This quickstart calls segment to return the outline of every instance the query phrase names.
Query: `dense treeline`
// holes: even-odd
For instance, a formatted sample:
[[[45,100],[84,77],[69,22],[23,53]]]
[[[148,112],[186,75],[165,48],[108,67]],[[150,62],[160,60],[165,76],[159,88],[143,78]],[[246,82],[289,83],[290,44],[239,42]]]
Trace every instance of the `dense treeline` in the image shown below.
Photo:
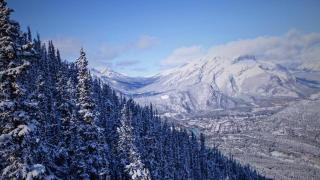
[[[0,0],[0,78],[1,82],[0,91],[0,179],[138,179],[183,179],[264,179],[258,173],[246,166],[241,165],[233,160],[224,156],[216,149],[209,149],[205,147],[205,140],[202,134],[199,139],[194,134],[178,128],[163,122],[151,106],[140,107],[133,100],[118,96],[116,92],[98,79],[92,79],[88,69],[88,63],[85,52],[81,49],[79,58],[73,63],[62,61],[59,51],[54,47],[52,42],[45,44],[41,42],[39,35],[33,39],[30,27],[26,33],[21,31],[18,22],[12,21],[9,17],[12,10],[6,7],[4,0]]]

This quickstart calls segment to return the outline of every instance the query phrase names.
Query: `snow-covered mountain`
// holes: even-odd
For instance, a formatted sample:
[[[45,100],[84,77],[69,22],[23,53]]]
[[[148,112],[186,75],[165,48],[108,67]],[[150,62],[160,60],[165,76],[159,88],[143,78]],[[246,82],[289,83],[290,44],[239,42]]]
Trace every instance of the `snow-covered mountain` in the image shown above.
[[[149,84],[152,83],[155,78],[134,77],[130,77],[114,71],[113,70],[109,68],[105,68],[104,70],[100,71],[97,70],[93,68],[91,70],[91,74],[92,74],[94,78],[99,78],[104,82],[108,84],[114,89],[120,91],[121,93],[129,95],[136,90]]]
[[[192,62],[180,67],[169,70],[150,78],[132,78],[113,72],[109,70],[105,72],[95,74],[119,90],[134,97],[137,101],[143,104],[148,104],[151,102],[157,106],[160,111],[185,113],[209,111],[219,109],[227,109],[253,107],[264,107],[282,105],[291,100],[307,97],[314,93],[319,92],[319,79],[315,74],[317,73],[306,71],[292,72],[282,66],[266,61],[261,61],[253,56],[246,55],[236,58],[212,57],[206,57]]]

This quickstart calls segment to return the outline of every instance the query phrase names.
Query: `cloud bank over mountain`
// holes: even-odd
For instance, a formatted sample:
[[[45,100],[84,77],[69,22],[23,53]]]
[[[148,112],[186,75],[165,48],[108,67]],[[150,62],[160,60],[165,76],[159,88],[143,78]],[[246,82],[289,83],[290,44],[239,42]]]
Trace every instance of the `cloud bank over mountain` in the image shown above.
[[[206,50],[200,46],[182,47],[175,50],[166,58],[162,62],[162,64],[168,67],[174,65],[180,65],[191,61],[200,57],[209,56],[219,56],[232,58],[245,55],[252,55],[264,60],[270,61],[287,66],[302,68],[306,68],[316,70],[320,70],[320,33],[309,33],[305,34],[295,30],[291,30],[281,36],[261,36],[250,39],[241,39],[223,44],[210,47]]]

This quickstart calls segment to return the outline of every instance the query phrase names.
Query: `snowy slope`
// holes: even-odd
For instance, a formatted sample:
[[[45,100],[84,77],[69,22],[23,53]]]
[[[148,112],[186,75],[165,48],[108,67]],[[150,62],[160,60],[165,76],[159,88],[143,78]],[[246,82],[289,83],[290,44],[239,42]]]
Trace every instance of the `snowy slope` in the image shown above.
[[[205,111],[215,109],[226,109],[243,107],[272,106],[286,102],[289,100],[306,97],[319,90],[315,87],[311,87],[310,83],[299,81],[295,76],[282,66],[264,61],[260,61],[252,56],[242,56],[234,59],[219,57],[207,57],[190,63],[178,68],[172,69],[161,74],[151,83],[135,90],[135,94],[136,100],[142,103],[147,103],[151,102],[157,105],[160,110],[176,112],[184,112]]]
[[[116,72],[112,70],[109,68],[105,68],[104,70],[100,71],[93,68],[92,67],[91,72],[91,73],[94,78],[100,78],[103,82],[108,84],[113,88],[123,93],[124,94],[131,94],[135,90],[142,87],[147,85],[153,82],[155,78],[134,77],[130,77]]]
[[[169,70],[150,78],[136,78],[130,77],[120,74],[108,69],[102,72],[92,70],[93,74],[109,84],[116,89],[124,93],[133,97],[142,104],[148,104],[151,102],[156,105],[159,110],[163,112],[182,112],[187,113],[209,111],[219,109],[228,109],[250,107],[266,107],[286,104],[289,100],[293,100],[307,97],[314,93],[319,92],[320,84],[320,80],[317,72],[304,71],[294,72],[289,71],[285,67],[266,61],[261,61],[253,56],[247,55],[232,59],[221,57],[206,57],[192,62],[180,67]]]

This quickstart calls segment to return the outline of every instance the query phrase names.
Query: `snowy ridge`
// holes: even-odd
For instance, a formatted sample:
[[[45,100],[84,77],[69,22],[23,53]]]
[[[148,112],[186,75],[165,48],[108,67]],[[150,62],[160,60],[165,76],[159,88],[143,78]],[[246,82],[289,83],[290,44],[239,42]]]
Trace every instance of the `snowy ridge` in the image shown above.
[[[319,81],[309,81],[296,76],[283,66],[266,61],[262,61],[251,55],[246,55],[235,58],[217,57],[212,57],[208,56],[180,67],[168,70],[151,78],[132,78],[124,76],[114,75],[116,73],[110,73],[100,76],[105,81],[109,83],[114,87],[119,90],[134,97],[139,102],[143,104],[148,104],[151,102],[157,106],[161,111],[178,112],[189,112],[206,111],[214,109],[225,109],[247,107],[263,107],[272,106],[296,99],[308,97],[314,93],[319,92]],[[309,78],[313,72],[304,72],[303,76]]]
[[[116,90],[121,92],[121,93],[129,95],[132,91],[138,88],[140,88],[149,84],[153,82],[153,80],[157,78],[155,77],[150,78],[138,77],[130,77],[114,71],[109,68],[105,68],[104,70],[100,71],[93,68],[91,68],[91,73],[94,78],[98,78],[102,80],[103,82],[108,84]]]

